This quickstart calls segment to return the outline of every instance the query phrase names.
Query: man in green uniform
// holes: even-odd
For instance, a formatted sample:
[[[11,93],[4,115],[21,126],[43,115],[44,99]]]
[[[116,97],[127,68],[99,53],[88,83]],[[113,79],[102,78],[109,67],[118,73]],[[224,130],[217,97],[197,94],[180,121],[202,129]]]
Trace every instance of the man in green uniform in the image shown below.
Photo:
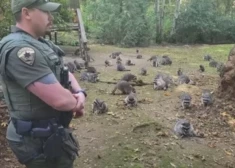
[[[71,121],[71,114],[75,114],[75,116],[82,116],[84,112],[84,106],[86,94],[81,88],[73,75],[67,72],[63,65],[63,60],[64,52],[50,41],[42,38],[52,25],[53,18],[50,12],[58,11],[61,5],[57,3],[48,2],[48,0],[11,0],[11,8],[16,20],[16,26],[12,29],[12,33],[3,38],[0,42],[0,79],[3,87],[3,91],[11,119],[7,129],[7,139],[12,150],[18,159],[20,163],[26,165],[27,168],[72,168],[74,161],[78,154],[79,146],[68,127],[65,121]],[[62,86],[61,80],[67,78],[71,83],[70,91]]]

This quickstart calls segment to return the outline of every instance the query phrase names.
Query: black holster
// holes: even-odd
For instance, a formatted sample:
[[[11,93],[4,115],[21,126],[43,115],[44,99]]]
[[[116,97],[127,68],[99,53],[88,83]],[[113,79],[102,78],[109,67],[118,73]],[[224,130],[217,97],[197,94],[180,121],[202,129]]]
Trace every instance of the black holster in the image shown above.
[[[78,142],[76,140],[73,136],[71,131],[70,130],[65,128],[60,124],[58,124],[58,120],[54,118],[52,119],[47,120],[31,121],[25,121],[12,118],[13,125],[15,126],[16,130],[17,133],[24,136],[30,136],[34,138],[38,138],[42,140],[43,144],[42,148],[42,152],[48,160],[59,158],[62,155],[63,151],[68,154],[68,155],[71,159],[75,159],[76,156],[78,156],[79,146]],[[25,159],[28,160],[28,157]]]
[[[58,124],[54,123],[51,125],[52,133],[46,140],[43,145],[43,149],[44,153],[45,156],[50,159],[54,159],[60,157],[62,152],[62,146],[63,142],[62,140],[64,136],[65,132],[63,126],[58,126]]]
[[[76,156],[78,156],[79,146],[79,144],[73,136],[71,131],[67,129],[65,129],[62,127],[55,127],[55,130],[54,130],[52,135],[46,140],[43,147],[44,153],[45,156],[49,159],[54,159],[60,157],[63,151],[73,160],[75,160]]]

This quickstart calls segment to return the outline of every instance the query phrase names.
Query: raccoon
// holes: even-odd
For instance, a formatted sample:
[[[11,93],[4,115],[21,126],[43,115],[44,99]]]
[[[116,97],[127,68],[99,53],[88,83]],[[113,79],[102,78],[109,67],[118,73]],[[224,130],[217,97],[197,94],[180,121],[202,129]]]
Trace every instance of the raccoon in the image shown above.
[[[130,61],[132,60],[127,60],[126,63],[127,66],[129,66],[136,65]]]
[[[118,82],[115,86],[112,92],[112,94],[116,94],[115,93],[117,89],[121,91],[123,95],[124,94],[130,94],[131,92],[135,93],[136,92],[134,87],[130,86],[132,85],[126,81],[121,80],[121,81]]]
[[[156,76],[154,80],[154,90],[167,90],[168,86],[167,88],[167,85],[162,76],[158,76],[160,77]]]
[[[117,62],[121,62],[122,60],[120,56],[117,56],[117,60],[116,58]]]
[[[141,68],[140,73],[140,74],[144,76],[147,75],[147,69],[146,68]]]
[[[155,67],[159,67],[158,60],[156,59],[158,58],[152,60],[152,66]]]
[[[180,67],[177,72],[178,77],[179,76],[183,75],[182,69]]]
[[[84,72],[82,72],[80,78],[81,81],[87,81],[93,83],[95,83],[99,81],[98,74],[94,73]]]
[[[113,58],[111,59],[116,59],[116,57],[117,57],[121,54],[123,53],[121,52],[113,52],[109,57]]]
[[[181,104],[183,108],[183,109],[190,108],[191,104],[191,100],[192,98],[190,94],[188,93],[182,93],[180,98],[181,100]]]
[[[87,70],[86,71],[90,73],[98,73],[95,67],[90,66],[86,68]]]
[[[174,127],[174,131],[176,135],[183,138],[186,137],[191,137],[196,136],[194,129],[192,125],[188,120],[184,119],[179,119],[175,125]]]
[[[217,67],[217,72],[221,72],[223,69],[225,65],[223,64],[225,63],[221,63],[221,62],[217,64],[216,69]]]
[[[64,65],[68,66],[69,71],[72,73],[75,73],[73,72],[77,71],[77,69],[75,65],[71,62],[68,62],[68,63]]]
[[[152,56],[146,61],[154,61],[152,60],[157,59],[157,56],[156,55]]]
[[[139,54],[135,57],[138,59],[142,59],[142,55]]]
[[[77,69],[80,70],[85,67],[84,63],[80,63],[76,60],[74,60],[74,63]]]
[[[172,63],[172,61],[169,56],[165,55],[163,56],[162,57],[162,63],[160,64],[165,65],[171,65]]]
[[[190,80],[188,76],[183,74],[184,75],[180,75],[178,78],[178,83],[181,84],[185,84],[183,83],[189,84]]]
[[[199,71],[201,72],[205,72],[205,69],[203,65],[199,65]]]
[[[205,106],[211,105],[213,103],[212,96],[212,94],[208,91],[210,90],[203,90],[201,97],[201,103]]]
[[[130,70],[125,68],[125,66],[123,66],[123,64],[119,62],[117,64],[117,71],[130,71]]]
[[[98,99],[95,99],[92,105],[92,112],[96,114],[100,114],[108,112],[108,107],[106,103],[105,102]]]
[[[108,66],[112,66],[112,64],[111,60],[105,60],[105,66],[107,67]]]
[[[210,55],[206,55],[202,58],[206,61],[208,61],[212,60],[212,57]]]
[[[126,75],[125,73],[121,79],[122,80],[129,82],[132,81],[136,81],[137,79],[136,75],[134,75],[130,73],[126,73]]]
[[[137,102],[136,93],[131,92],[124,100],[124,101],[127,106],[132,107],[137,106]]]
[[[210,68],[211,67],[215,67],[216,69],[218,62],[214,60],[211,60],[209,63]]]

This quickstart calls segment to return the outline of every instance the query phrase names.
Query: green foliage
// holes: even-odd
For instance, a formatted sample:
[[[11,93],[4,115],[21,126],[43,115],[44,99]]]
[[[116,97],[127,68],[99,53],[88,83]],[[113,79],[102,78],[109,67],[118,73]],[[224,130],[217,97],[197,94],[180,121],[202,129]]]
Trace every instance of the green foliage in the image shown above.
[[[84,10],[85,17],[89,17],[89,20],[86,20],[91,27],[89,28],[94,37],[98,38],[98,41],[102,43],[115,44],[128,47],[137,46],[145,46],[149,44],[151,38],[150,25],[150,21],[149,16],[147,13],[149,7],[149,3],[144,0],[98,0],[95,2],[90,0],[89,2]]]
[[[151,0],[95,0],[85,0],[84,5],[83,16],[86,29],[90,38],[97,39],[101,43],[114,44],[128,47],[149,45],[156,35],[156,24],[155,1]],[[233,42],[235,38],[235,34],[233,31],[235,27],[235,22],[233,18],[235,13],[235,11],[232,7],[233,0],[220,1],[216,0],[181,0],[181,11],[179,17],[176,22],[176,34],[170,35],[171,30],[172,30],[175,7],[175,1],[166,1],[164,14],[163,27],[163,36],[162,41],[185,43],[226,43]],[[160,6],[160,10],[164,7]]]
[[[111,44],[127,47],[142,46],[147,46],[156,40],[156,33],[157,21],[155,9],[156,0],[52,0],[50,1],[62,3],[61,11],[53,14],[55,19],[53,24],[59,27],[67,27],[68,24],[73,22],[74,17],[77,14],[69,7],[77,8],[80,1],[80,7],[82,11],[82,16],[85,26],[86,33],[88,38],[100,43]],[[171,35],[175,9],[175,1],[171,1],[165,0],[162,34],[159,42],[190,43],[230,43],[235,41],[235,19],[235,9],[233,6],[233,0],[220,1],[216,0],[181,0],[180,15],[176,21],[175,34]],[[0,0],[0,37],[5,36],[9,31],[10,25],[15,23],[11,13],[10,0]],[[160,9],[164,9],[162,5],[163,0],[158,0],[160,3]]]
[[[69,9],[69,1],[65,0],[50,0],[53,2],[57,2],[61,4],[61,7],[59,11],[55,13],[53,13],[54,18],[55,20],[54,19],[54,24],[55,24],[60,27],[62,27],[66,25],[66,23],[71,23],[74,15],[74,12],[73,11]]]
[[[184,11],[181,11],[181,15],[179,17],[177,21],[176,28],[176,33],[170,38],[175,40],[175,42],[188,43],[221,43],[230,42],[234,41],[235,32],[231,31],[235,29],[235,21],[230,17],[221,15],[221,13],[217,10],[215,10],[216,5],[213,1],[195,0],[191,0]]]
[[[10,2],[9,0],[1,0],[0,3],[0,31],[1,29],[0,33],[0,37],[2,37],[8,34],[10,30],[10,26],[13,22],[13,19],[11,11]]]
[[[15,24],[12,13],[11,12],[11,1],[7,0],[0,0],[0,36],[1,38],[8,34],[10,30],[10,26],[14,24]],[[54,23],[60,26],[64,26],[67,23],[71,22],[73,13],[68,9],[68,1],[66,0],[51,0],[54,2],[58,2],[62,4],[62,6],[61,10],[57,13],[53,13],[55,19]]]

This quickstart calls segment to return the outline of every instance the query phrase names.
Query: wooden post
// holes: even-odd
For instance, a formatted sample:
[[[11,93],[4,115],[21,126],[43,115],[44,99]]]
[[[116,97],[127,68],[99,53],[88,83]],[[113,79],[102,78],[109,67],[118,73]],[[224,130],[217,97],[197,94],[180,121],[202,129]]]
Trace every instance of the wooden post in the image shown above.
[[[44,36],[45,39],[47,35],[48,37],[49,35],[49,39],[52,40],[51,31],[47,31]]]
[[[84,26],[82,18],[81,12],[79,8],[77,8],[77,12],[78,24],[78,33],[79,37],[80,49],[80,54],[83,59],[86,63],[87,67],[89,62],[90,62],[90,58],[87,52],[87,40]]]
[[[58,44],[57,37],[57,31],[54,32],[54,38],[56,46]]]

